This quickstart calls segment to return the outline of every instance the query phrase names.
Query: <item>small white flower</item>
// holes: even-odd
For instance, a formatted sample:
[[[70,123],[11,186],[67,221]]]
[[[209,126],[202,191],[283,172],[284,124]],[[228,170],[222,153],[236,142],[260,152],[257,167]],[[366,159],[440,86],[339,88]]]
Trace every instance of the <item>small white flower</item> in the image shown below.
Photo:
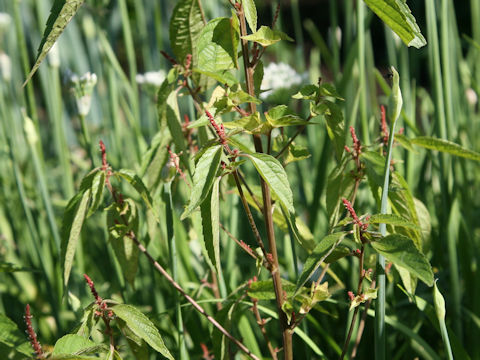
[[[2,77],[5,82],[10,81],[11,77],[11,61],[8,55],[2,52],[1,54],[0,52],[0,72]]]
[[[283,63],[271,63],[266,67],[264,69],[264,75],[261,86],[261,90],[268,90],[261,93],[260,96],[262,99],[266,99],[270,95],[276,90],[284,88],[289,88],[293,86],[301,84],[304,80],[304,76],[299,74],[291,67],[287,64]]]
[[[476,105],[478,101],[478,97],[476,93],[472,88],[469,88],[465,90],[465,93],[467,101],[471,106],[475,106]]]
[[[136,77],[136,82],[140,85],[150,85],[156,87],[160,87],[164,80],[166,76],[166,74],[164,70],[160,70],[158,71],[153,71],[147,72],[143,74],[137,74]]]
[[[73,74],[70,77],[71,89],[75,97],[78,113],[81,116],[85,116],[89,113],[91,106],[91,97],[94,88],[97,82],[97,76],[93,73],[88,72],[83,75],[80,79],[77,75]]]
[[[60,56],[57,44],[59,43],[57,42],[55,42],[53,46],[51,48],[48,53],[48,58],[50,66],[57,68],[60,66]]]

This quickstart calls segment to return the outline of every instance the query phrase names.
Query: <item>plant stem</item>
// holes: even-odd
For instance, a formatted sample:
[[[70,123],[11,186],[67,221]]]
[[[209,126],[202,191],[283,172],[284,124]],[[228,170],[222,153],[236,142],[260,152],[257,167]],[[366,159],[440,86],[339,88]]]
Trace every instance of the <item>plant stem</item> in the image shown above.
[[[285,302],[279,269],[278,258],[273,223],[273,215],[271,205],[271,197],[270,190],[267,183],[260,177],[263,201],[263,212],[265,220],[269,247],[272,257],[273,266],[271,270],[276,298],[277,310],[282,330],[284,359],[289,360],[293,360],[292,341],[292,334],[289,326],[288,319],[285,313],[282,309],[283,303]],[[251,64],[249,54],[248,41],[241,38],[242,51],[247,92],[252,96],[255,96],[254,83],[253,76],[255,64]],[[240,29],[242,37],[247,35],[247,30],[245,16],[242,6],[240,5],[236,7],[237,11],[237,15],[240,21]],[[260,135],[256,134],[253,137],[256,153],[263,153]],[[250,113],[253,114],[256,112],[256,103],[250,102]],[[258,61],[259,57],[254,60]]]

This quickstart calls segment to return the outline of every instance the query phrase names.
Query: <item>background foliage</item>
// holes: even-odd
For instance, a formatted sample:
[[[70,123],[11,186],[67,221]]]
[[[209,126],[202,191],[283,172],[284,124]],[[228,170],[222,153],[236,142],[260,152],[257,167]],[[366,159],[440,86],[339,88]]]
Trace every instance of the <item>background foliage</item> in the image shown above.
[[[10,15],[10,25],[0,29],[0,55],[10,57],[10,70],[2,56],[0,95],[0,263],[0,313],[5,314],[23,329],[22,316],[26,302],[32,306],[40,342],[48,345],[73,328],[92,299],[81,274],[89,273],[101,295],[139,306],[159,328],[168,349],[176,355],[179,351],[175,318],[177,299],[173,289],[140,257],[134,287],[127,283],[109,245],[105,214],[93,216],[85,221],[70,278],[68,296],[62,301],[63,283],[60,256],[61,221],[67,201],[80,189],[80,181],[93,167],[101,165],[101,156],[96,145],[101,138],[107,145],[109,162],[114,169],[133,169],[153,191],[160,207],[160,218],[172,216],[173,229],[157,224],[145,207],[138,210],[140,236],[160,263],[169,269],[168,232],[173,230],[177,242],[178,282],[211,313],[215,313],[217,297],[224,297],[257,273],[252,261],[221,231],[222,273],[216,294],[211,287],[210,268],[197,236],[200,220],[180,221],[190,191],[182,180],[173,183],[171,208],[162,183],[168,175],[161,171],[169,158],[165,145],[171,142],[170,135],[160,128],[156,106],[156,87],[138,83],[137,74],[171,67],[159,50],[172,54],[168,26],[175,2],[165,1],[87,1],[65,31],[52,54],[25,88],[20,88],[35,58],[52,2],[44,0],[0,2],[0,11]],[[410,5],[428,45],[420,50],[405,47],[363,4],[330,0],[317,3],[292,1],[282,6],[278,27],[297,42],[281,42],[267,49],[264,60],[265,70],[269,62],[285,62],[295,69],[303,83],[316,83],[319,77],[332,82],[344,101],[338,102],[348,126],[355,126],[366,145],[380,137],[380,103],[385,103],[388,89],[384,75],[390,63],[400,71],[404,105],[401,121],[406,138],[423,135],[449,140],[478,152],[480,118],[478,101],[480,75],[480,6],[476,0],[461,2],[424,0]],[[423,244],[447,304],[447,324],[455,357],[480,359],[480,277],[477,270],[480,257],[480,199],[476,194],[480,178],[478,163],[416,148],[411,152],[398,145],[394,153],[396,168],[408,182],[414,196],[427,205],[420,221],[430,241]],[[305,147],[312,156],[286,166],[294,198],[295,210],[311,232],[311,242],[323,238],[330,227],[326,206],[326,178],[335,165],[335,149],[322,126],[309,125],[295,142]],[[387,288],[387,358],[410,358],[412,353],[429,360],[445,357],[433,310],[432,290],[419,283],[415,304],[391,281]],[[359,264],[350,256],[333,265],[328,273],[332,298],[311,310],[303,329],[308,335],[294,338],[296,357],[301,358],[334,358],[340,354],[349,321],[347,290],[356,288]],[[190,359],[202,358],[202,342],[211,348],[209,324],[188,305],[184,306],[185,345]],[[237,197],[227,193],[220,201],[221,220],[236,237],[247,242],[252,236]],[[91,112],[84,118],[78,115],[70,83],[71,72],[81,75],[88,71],[94,72],[99,80],[93,91]],[[242,303],[235,319],[237,335],[257,354],[264,347],[248,303]],[[280,262],[289,279],[296,279],[307,254],[299,247],[292,253],[289,233],[278,231]],[[298,112],[308,113],[308,108],[290,98],[301,85],[288,83],[265,98],[265,111],[272,105],[290,103]],[[355,208],[366,214],[378,212],[367,183],[360,187]],[[230,15],[223,1],[203,1],[206,19]],[[373,320],[368,319],[358,358],[369,358],[373,344]],[[259,13],[258,26],[271,23],[276,2],[257,4]],[[180,113],[196,118],[191,99],[180,99]],[[131,187],[125,186],[121,192],[139,198]],[[9,347],[0,340],[0,354]],[[267,325],[274,333],[276,320]],[[86,129],[90,140],[83,141]],[[30,121],[21,111],[26,108]]]

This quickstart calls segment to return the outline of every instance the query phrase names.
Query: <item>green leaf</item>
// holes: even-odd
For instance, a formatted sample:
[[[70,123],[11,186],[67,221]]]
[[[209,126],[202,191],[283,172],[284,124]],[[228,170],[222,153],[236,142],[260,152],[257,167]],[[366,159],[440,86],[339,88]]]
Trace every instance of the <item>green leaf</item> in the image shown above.
[[[249,35],[243,36],[241,38],[249,41],[253,41],[258,43],[264,47],[267,47],[281,40],[293,41],[294,40],[284,33],[278,30],[273,30],[266,26],[261,26],[259,30]]]
[[[265,114],[266,119],[269,124],[274,128],[288,126],[305,125],[309,123],[296,114],[285,105],[278,105],[268,110]]]
[[[281,203],[291,214],[295,213],[293,202],[293,195],[288,180],[287,176],[283,167],[277,159],[270,155],[261,153],[253,153],[255,154],[246,155],[252,162],[263,179],[269,186],[272,192]]]
[[[286,165],[292,162],[304,160],[305,159],[311,157],[311,155],[308,149],[308,147],[301,145],[297,145],[292,143],[289,147],[288,149],[288,153],[285,159],[285,165]]]
[[[204,27],[199,36],[197,44],[196,55],[197,60],[196,65],[200,70],[216,73],[222,70],[226,70],[236,67],[237,49],[233,46],[238,45],[238,41],[232,42],[239,34],[233,29],[229,18],[217,18],[212,20]]]
[[[164,344],[163,340],[158,330],[150,320],[146,316],[133,306],[124,304],[118,304],[113,306],[112,305],[112,310],[117,317],[123,320],[132,331],[136,335],[142,339],[154,349],[168,359],[175,360]]]
[[[183,220],[191,214],[207,197],[214,182],[220,163],[222,151],[222,146],[220,145],[209,147],[200,158],[196,166],[193,178],[193,188],[191,192],[189,204],[181,216],[181,220]]]
[[[124,337],[126,338],[130,348],[136,360],[149,360],[149,353],[147,344],[130,329],[123,320],[117,318],[117,324],[121,331]]]
[[[125,199],[122,204],[115,202],[107,209],[107,223],[109,234],[109,241],[119,262],[123,274],[126,280],[133,286],[138,267],[138,258],[139,250],[129,235],[131,231],[137,234],[139,220],[136,205],[132,199]]]
[[[59,339],[55,344],[52,354],[52,356],[57,356],[63,354],[71,354],[78,353],[83,350],[90,348],[96,345],[94,342],[82,336],[75,334],[67,334]]]
[[[435,311],[438,320],[440,325],[440,330],[444,344],[446,348],[448,355],[448,360],[454,360],[448,334],[447,327],[445,321],[445,313],[446,315],[445,302],[443,296],[439,290],[435,280],[434,285],[434,291],[433,296]]]
[[[292,98],[297,99],[308,100],[312,100],[317,101],[319,98],[319,87],[315,85],[311,84],[310,84],[303,86],[296,94],[292,95]]]
[[[353,175],[345,171],[346,166],[349,160],[349,157],[344,157],[344,159],[332,170],[327,179],[326,198],[326,205],[327,215],[330,227],[331,228],[336,226],[339,218],[341,206],[341,199],[344,198],[350,199],[353,191],[355,182]]]
[[[261,122],[260,116],[258,112],[241,118],[236,120],[223,123],[224,127],[227,129],[238,129],[247,131],[249,133],[259,133],[262,131],[264,123]]]
[[[119,176],[124,179],[135,189],[142,199],[147,206],[157,218],[158,220],[158,215],[156,210],[153,205],[153,200],[148,190],[141,179],[134,171],[126,169],[122,169],[117,172],[113,173]]]
[[[373,215],[366,221],[370,224],[379,224],[383,223],[387,225],[398,226],[410,228],[417,230],[421,229],[414,223],[400,216],[393,214],[375,214],[377,215]]]
[[[376,186],[383,186],[384,176],[385,158],[377,152],[369,151],[365,151],[360,154],[360,159],[365,165],[366,172],[368,177],[369,181],[373,182]]]
[[[254,70],[254,72],[253,76],[255,93],[258,96],[260,94],[260,90],[264,75],[264,70],[263,61],[259,60]]]
[[[312,252],[308,257],[305,262],[303,270],[300,276],[296,287],[296,291],[304,286],[304,285],[310,278],[314,273],[320,266],[322,262],[326,259],[339,244],[347,234],[347,232],[337,232],[339,233],[330,234],[324,237],[315,247]]]
[[[216,80],[221,84],[225,84],[231,87],[238,83],[238,80],[228,71],[227,70],[223,71],[215,72],[203,70],[198,68],[193,68],[193,72],[201,74],[212,78]]]
[[[377,241],[371,242],[372,247],[380,254],[393,263],[397,264],[406,269],[413,275],[417,277],[429,286],[433,286],[433,274],[431,266],[426,257],[418,250],[413,241],[413,240],[405,236],[397,234],[393,234],[382,238]]]
[[[242,4],[245,15],[245,17],[250,28],[252,32],[256,32],[257,28],[257,12],[254,0],[242,0]]]
[[[169,158],[167,147],[166,147],[172,140],[169,134],[165,131],[162,131],[156,134],[148,151],[142,156],[142,164],[140,172],[142,174],[142,178],[146,186],[152,194],[157,187],[162,179],[162,170],[166,164]]]
[[[273,280],[269,280],[252,282],[250,286],[247,290],[248,295],[252,298],[260,300],[272,300],[276,299],[275,291],[273,283]],[[282,278],[281,280],[282,288],[287,295],[287,298],[291,298],[295,295],[296,285]],[[307,289],[303,289],[303,296],[307,290]]]
[[[15,322],[14,322],[4,314],[0,313],[0,344],[3,344],[11,348],[15,347],[17,351],[30,357],[32,353],[32,349],[30,345],[26,340],[26,336],[23,332],[19,330]],[[24,344],[29,345],[25,348]]]
[[[376,299],[377,297],[377,289],[372,289],[368,288],[362,295],[358,295],[353,299],[355,300],[351,301],[349,311],[350,311],[356,307],[367,301],[371,299]]]
[[[103,193],[105,185],[105,171],[98,171],[95,175],[93,179],[91,188],[92,198],[92,203],[91,203],[87,214],[87,218],[93,214],[97,210],[103,199]]]
[[[328,288],[328,284],[329,283],[325,282],[317,286],[314,282],[311,286],[310,296],[306,296],[302,303],[301,307],[299,311],[300,314],[306,314],[314,307],[316,303],[323,301],[330,297],[330,294]]]
[[[217,177],[214,182],[210,193],[200,206],[201,210],[202,224],[205,246],[209,257],[217,272],[220,271],[220,246],[219,239],[220,241],[219,231],[220,227],[219,220],[219,186],[221,177]]]
[[[467,149],[455,143],[445,140],[436,138],[428,137],[418,137],[410,140],[412,144],[416,145],[432,150],[448,153],[452,155],[466,158],[471,160],[480,161],[480,153]]]
[[[79,239],[84,220],[88,209],[88,204],[91,198],[91,191],[87,190],[78,194],[71,199],[66,208],[62,223],[61,261],[63,269],[64,288],[67,286],[73,262],[77,244]]]
[[[75,333],[80,336],[87,338],[89,338],[91,333],[95,326],[96,322],[95,316],[95,312],[96,308],[94,303],[92,303],[85,309],[79,326],[76,329]]]
[[[199,35],[205,24],[203,20],[201,7],[200,6],[200,0],[182,0],[178,2],[173,11],[169,26],[170,42],[173,51],[180,65],[184,63],[186,55],[188,54],[195,55]],[[196,66],[195,59],[193,65]]]
[[[47,21],[45,30],[37,53],[37,57],[35,63],[27,77],[23,85],[24,86],[32,77],[54,44],[65,29],[68,23],[73,17],[84,2],[84,0],[55,0],[55,1],[51,9],[50,15]]]
[[[371,10],[385,22],[401,39],[408,47],[413,46],[417,48],[420,48],[426,45],[426,41],[422,34],[420,29],[416,23],[415,19],[407,5],[405,0],[364,0]]]

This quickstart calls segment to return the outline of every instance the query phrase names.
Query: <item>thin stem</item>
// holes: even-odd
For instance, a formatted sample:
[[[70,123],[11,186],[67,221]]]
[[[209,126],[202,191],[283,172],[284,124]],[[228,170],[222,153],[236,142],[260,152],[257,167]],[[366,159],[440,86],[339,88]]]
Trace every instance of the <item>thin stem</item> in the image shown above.
[[[269,339],[267,332],[265,328],[266,320],[262,319],[257,305],[258,304],[258,300],[256,299],[252,299],[253,305],[252,310],[255,316],[257,323],[259,326],[268,348],[273,360],[277,360],[277,353],[275,349],[273,347]]]
[[[351,354],[350,359],[353,360],[356,356],[358,347],[360,343],[363,333],[365,326],[367,314],[372,301],[372,299],[370,299],[366,302],[365,307],[358,329],[354,347]],[[376,284],[375,280],[373,280],[370,287],[372,289],[374,289]]]
[[[82,138],[89,158],[91,162],[92,166],[94,166],[94,159],[91,146],[91,141],[88,129],[86,122],[86,119],[84,115],[79,115],[81,127],[82,134]]]

